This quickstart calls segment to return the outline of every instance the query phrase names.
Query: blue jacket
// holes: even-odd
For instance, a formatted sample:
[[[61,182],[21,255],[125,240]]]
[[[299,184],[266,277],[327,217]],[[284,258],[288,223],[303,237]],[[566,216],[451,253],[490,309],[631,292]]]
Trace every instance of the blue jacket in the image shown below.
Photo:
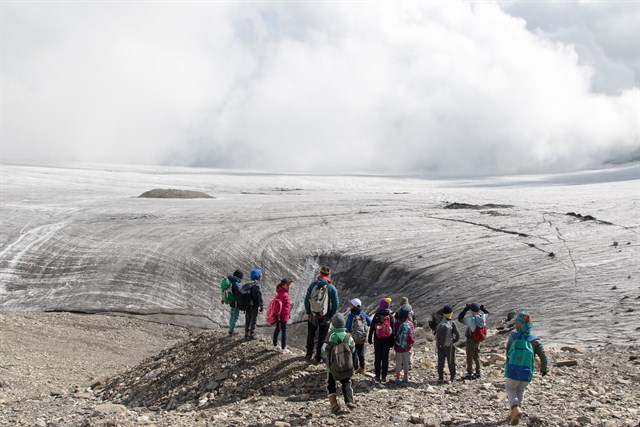
[[[345,328],[348,332],[351,328],[352,322],[353,322],[353,318],[357,315],[362,314],[368,326],[371,326],[372,320],[369,315],[365,312],[359,307],[354,307],[350,309],[350,313],[347,318],[345,326]]]
[[[339,305],[339,301],[338,294],[336,287],[330,282],[324,278],[320,277],[311,283],[308,287],[304,301],[305,308],[305,312],[307,315],[311,315],[310,300],[312,291],[315,286],[326,283],[326,286],[328,286],[328,309],[327,316],[330,320],[336,313]]]

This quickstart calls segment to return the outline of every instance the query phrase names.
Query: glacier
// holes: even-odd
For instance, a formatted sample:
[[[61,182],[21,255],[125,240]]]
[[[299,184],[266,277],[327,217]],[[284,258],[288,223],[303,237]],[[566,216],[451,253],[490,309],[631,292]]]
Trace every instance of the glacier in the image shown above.
[[[88,164],[49,166],[2,164],[0,174],[0,311],[62,311],[124,314],[184,326],[217,327],[226,325],[229,309],[220,304],[219,281],[236,269],[262,268],[266,306],[281,276],[292,276],[292,318],[296,323],[304,320],[303,296],[320,265],[330,264],[344,309],[352,297],[359,297],[367,309],[373,309],[381,297],[408,297],[419,319],[425,322],[431,312],[448,303],[458,310],[471,300],[483,303],[497,320],[513,310],[528,309],[536,322],[535,331],[552,344],[573,344],[591,347],[618,345],[638,347],[640,299],[640,164],[566,174],[433,180],[419,177],[303,175],[172,167]],[[206,192],[212,199],[160,199],[138,198],[140,194],[158,187]]]

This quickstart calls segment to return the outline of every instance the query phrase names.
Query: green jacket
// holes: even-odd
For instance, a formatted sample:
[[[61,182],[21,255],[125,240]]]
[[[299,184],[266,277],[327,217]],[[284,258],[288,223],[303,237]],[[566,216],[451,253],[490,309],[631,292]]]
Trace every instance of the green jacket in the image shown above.
[[[322,347],[321,352],[323,356],[327,362],[326,367],[327,372],[330,372],[329,362],[329,355],[331,351],[332,347],[344,341],[347,331],[345,328],[333,328],[329,333],[326,340]],[[350,349],[352,354],[355,352],[355,342],[349,334],[349,339],[347,343]]]

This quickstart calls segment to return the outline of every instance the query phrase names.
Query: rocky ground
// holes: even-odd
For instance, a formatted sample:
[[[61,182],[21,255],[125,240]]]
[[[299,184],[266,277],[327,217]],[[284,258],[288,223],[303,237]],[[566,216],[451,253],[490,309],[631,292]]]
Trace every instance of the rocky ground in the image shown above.
[[[324,389],[324,367],[306,364],[302,350],[293,349],[287,356],[274,351],[268,338],[248,341],[216,331],[190,331],[172,326],[119,317],[62,313],[1,313],[0,321],[0,426],[275,426],[446,425],[487,426],[505,425],[507,404],[502,373],[504,345],[508,324],[495,324],[482,350],[483,379],[438,385],[431,334],[419,328],[410,383],[406,385],[375,385],[371,373],[354,376],[354,386],[357,408],[337,415],[330,414]],[[614,348],[593,350],[558,346],[547,350],[552,360],[550,375],[543,378],[538,375],[527,389],[525,412],[522,424],[532,426],[638,426],[640,418],[640,355],[637,350]],[[464,371],[464,351],[460,349],[457,356],[459,373]],[[372,368],[372,355],[368,354],[368,368]]]

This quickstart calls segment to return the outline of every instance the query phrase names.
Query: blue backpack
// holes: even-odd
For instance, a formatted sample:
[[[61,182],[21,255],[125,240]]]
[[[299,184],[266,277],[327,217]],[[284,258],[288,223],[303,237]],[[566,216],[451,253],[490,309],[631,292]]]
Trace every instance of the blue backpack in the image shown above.
[[[531,335],[526,335],[514,333],[512,342],[508,354],[508,361],[505,370],[505,377],[520,381],[530,382],[532,380],[535,366],[534,361],[535,354],[531,342],[538,338]]]
[[[412,331],[411,324],[408,320],[404,322],[401,322],[399,326],[395,336],[395,340],[394,344],[399,348],[406,349],[410,348],[413,343],[412,336]]]

